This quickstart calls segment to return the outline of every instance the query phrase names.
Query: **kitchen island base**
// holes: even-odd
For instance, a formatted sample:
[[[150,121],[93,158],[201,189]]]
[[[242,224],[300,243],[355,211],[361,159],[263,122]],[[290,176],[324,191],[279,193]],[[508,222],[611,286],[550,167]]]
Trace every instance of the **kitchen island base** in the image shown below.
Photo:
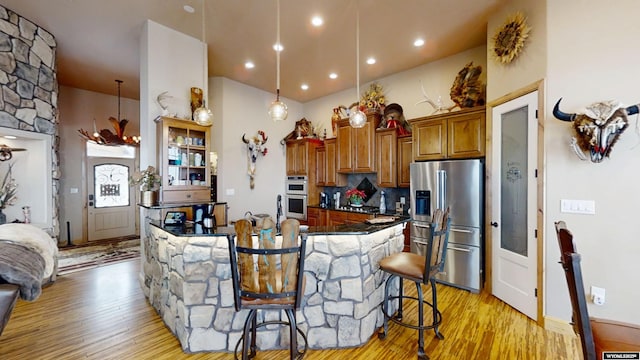
[[[179,339],[184,352],[233,352],[240,337],[248,311],[235,312],[227,238],[223,228],[217,234],[177,236],[157,226],[150,226],[144,252],[142,282],[144,293],[170,330]],[[383,323],[381,305],[384,295],[384,284],[387,276],[378,266],[380,259],[403,250],[404,242],[403,230],[406,222],[400,222],[379,227],[379,230],[360,233],[309,233],[305,262],[305,289],[303,303],[297,314],[298,326],[307,334],[308,346],[312,349],[345,348],[363,346]],[[268,326],[258,330],[257,343],[259,350],[288,349],[289,336],[286,327]],[[260,311],[257,320],[281,320],[286,315],[277,311]]]

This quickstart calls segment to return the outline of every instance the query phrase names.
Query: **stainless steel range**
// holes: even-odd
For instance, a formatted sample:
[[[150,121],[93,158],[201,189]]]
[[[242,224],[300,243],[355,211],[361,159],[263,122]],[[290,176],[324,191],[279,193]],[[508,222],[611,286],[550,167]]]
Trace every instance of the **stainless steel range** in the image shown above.
[[[379,212],[379,207],[371,206],[351,207],[353,206],[344,205],[346,206],[339,206],[334,209],[339,210],[353,212],[367,214],[378,214]]]

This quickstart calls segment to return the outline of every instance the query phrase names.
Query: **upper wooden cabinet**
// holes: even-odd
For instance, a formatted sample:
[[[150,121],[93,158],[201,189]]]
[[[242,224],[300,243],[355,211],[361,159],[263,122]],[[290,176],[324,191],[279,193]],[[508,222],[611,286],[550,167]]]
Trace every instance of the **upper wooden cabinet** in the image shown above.
[[[337,173],[336,170],[337,140],[335,137],[330,139],[325,139],[323,147],[318,147],[316,150],[316,174],[317,178],[316,183],[319,186],[345,186],[347,183],[346,175]]]
[[[380,122],[380,114],[368,114],[365,126],[361,128],[352,128],[349,124],[348,119],[344,119],[338,122],[337,137],[337,173],[368,173],[375,172],[375,130],[378,126]]]
[[[209,165],[210,143],[210,127],[201,126],[192,121],[172,118],[162,117],[162,126],[158,126],[158,149],[159,159],[158,167],[162,173],[161,203],[174,203],[209,202],[211,197],[210,188],[210,169]]]
[[[376,157],[377,179],[377,183],[379,187],[396,187],[397,185],[397,132],[395,128],[390,129],[380,129],[376,130]]]
[[[413,160],[412,149],[412,135],[405,135],[401,137],[398,137],[397,144],[398,151],[397,156],[397,187],[410,187],[410,165]]]
[[[477,107],[450,113],[446,113],[432,116],[409,120],[412,126],[413,160],[418,161],[425,160],[484,157],[485,153],[485,107]]]

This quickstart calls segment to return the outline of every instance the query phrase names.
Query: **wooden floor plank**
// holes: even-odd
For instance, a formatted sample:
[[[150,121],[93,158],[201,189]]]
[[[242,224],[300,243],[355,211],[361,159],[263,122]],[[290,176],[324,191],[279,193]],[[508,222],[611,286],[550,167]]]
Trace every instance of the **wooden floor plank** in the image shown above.
[[[44,289],[40,298],[33,302],[19,301],[0,339],[0,359],[150,359],[154,360],[197,359],[234,359],[230,353],[208,353],[186,354],[155,311],[147,302],[138,283],[140,260],[132,260],[60,276],[54,284]],[[446,339],[438,340],[432,331],[425,332],[425,351],[433,359],[578,359],[580,352],[577,337],[543,330],[534,322],[488,293],[472,294],[466,291],[438,284],[438,303],[443,316],[443,322],[440,328]],[[417,332],[391,323],[387,338],[381,341],[375,334],[364,347],[339,350],[309,350],[304,359],[318,360],[415,359],[417,348]],[[277,360],[288,358],[288,351],[259,351],[256,360]],[[410,304],[405,307],[404,320],[416,320],[418,306]],[[414,284],[405,284],[406,293],[415,292]],[[430,298],[430,287],[424,287],[425,298]]]

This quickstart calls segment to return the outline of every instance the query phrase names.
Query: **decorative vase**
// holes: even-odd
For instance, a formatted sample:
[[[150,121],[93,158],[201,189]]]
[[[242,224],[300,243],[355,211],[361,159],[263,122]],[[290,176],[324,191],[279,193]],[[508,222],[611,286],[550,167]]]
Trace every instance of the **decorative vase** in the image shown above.
[[[157,205],[158,197],[158,192],[156,191],[142,191],[141,194],[141,205],[146,206],[152,206]]]
[[[6,213],[5,215],[2,211],[2,209],[0,209],[0,224],[5,224],[6,222]]]

